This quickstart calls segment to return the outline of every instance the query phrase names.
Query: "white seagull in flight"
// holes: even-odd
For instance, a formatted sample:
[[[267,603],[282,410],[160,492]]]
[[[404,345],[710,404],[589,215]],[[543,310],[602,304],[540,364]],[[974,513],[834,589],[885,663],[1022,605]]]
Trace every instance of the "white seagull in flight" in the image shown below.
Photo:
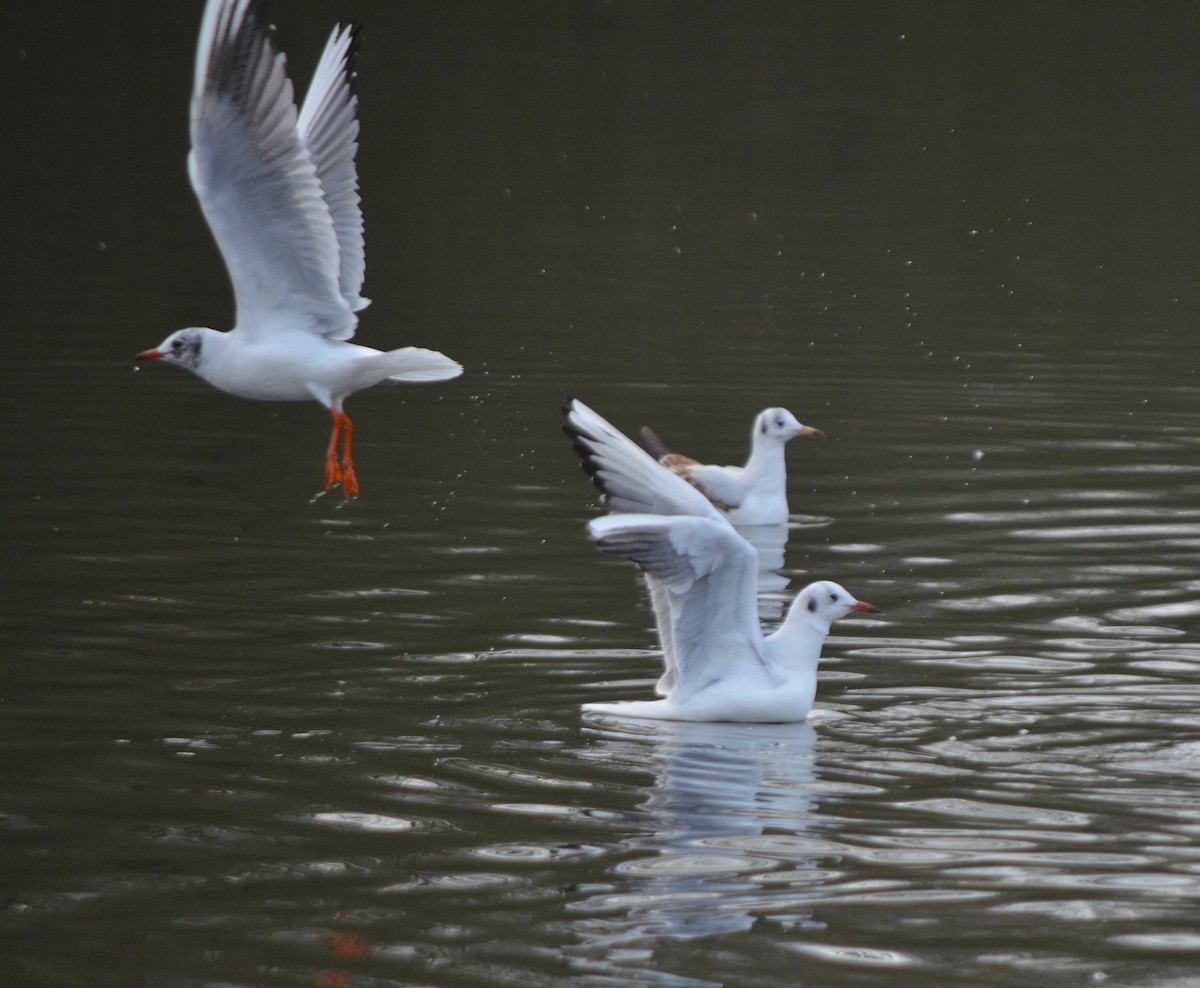
[[[279,401],[318,400],[334,419],[325,461],[324,490],[340,482],[346,499],[360,493],[351,456],[352,424],[342,408],[346,396],[384,381],[427,382],[451,379],[462,373],[462,365],[438,352],[409,346],[387,352],[349,342],[357,327],[357,313],[369,304],[360,294],[365,271],[363,229],[355,163],[359,125],[354,91],[357,27],[334,27],[299,113],[264,0],[209,0],[201,23],[190,116],[191,149],[188,164],[192,185],[228,270],[236,302],[236,326],[227,332],[198,327],[179,330],[136,359],[159,360],[186,368],[219,389],[244,398]]]
[[[629,717],[695,721],[787,722],[804,720],[814,704],[820,651],[833,621],[853,613],[874,613],[878,608],[857,599],[835,582],[820,581],[803,588],[792,603],[781,627],[768,637],[763,635],[755,608],[759,557],[753,547],[700,492],[669,471],[582,402],[572,401],[566,409],[566,430],[611,514],[591,520],[586,530],[601,551],[634,561],[646,576],[666,668],[655,689],[663,699],[584,704],[584,711]]]
[[[672,451],[647,427],[642,427],[641,436],[646,446],[660,462],[692,484],[726,515],[732,524],[743,526],[783,524],[788,518],[784,444],[794,437],[825,438],[821,430],[801,424],[788,409],[773,407],[762,411],[755,418],[751,434],[751,453],[744,466],[707,465]]]

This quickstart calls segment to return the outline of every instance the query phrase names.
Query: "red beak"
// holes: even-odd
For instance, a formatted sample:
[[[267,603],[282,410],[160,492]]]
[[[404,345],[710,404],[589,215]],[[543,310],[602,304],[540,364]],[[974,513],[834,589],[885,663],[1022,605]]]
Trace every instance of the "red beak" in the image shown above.
[[[873,605],[864,601],[858,601],[848,609],[853,612],[870,613],[880,613],[880,609]]]
[[[163,358],[163,352],[153,348],[141,352],[136,355],[134,359],[137,361],[144,361],[157,360]]]

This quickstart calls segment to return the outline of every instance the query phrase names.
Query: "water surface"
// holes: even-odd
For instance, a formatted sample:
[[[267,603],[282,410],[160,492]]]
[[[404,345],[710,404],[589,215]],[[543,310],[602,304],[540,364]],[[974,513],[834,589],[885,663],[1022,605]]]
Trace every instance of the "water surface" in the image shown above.
[[[376,390],[351,399],[362,499],[315,498],[328,419],[317,406],[242,403],[162,367],[132,374],[131,356],[183,324],[228,325],[225,277],[185,183],[186,103],[199,3],[147,19],[143,5],[12,4],[2,63],[10,122],[10,313],[4,391],[8,433],[0,781],[5,959],[24,985],[894,985],[1187,984],[1197,964],[1200,623],[1200,467],[1196,421],[1200,17],[1179,5],[979,9],[940,4],[691,6],[276,3],[271,8],[294,67],[308,72],[333,18],[364,19],[362,175],[369,251],[364,343],[434,345],[464,361],[468,373],[448,386]],[[632,569],[596,554],[582,533],[596,500],[558,426],[564,398],[579,396],[631,433],[646,423],[687,454],[736,463],[757,410],[781,403],[829,438],[790,447],[792,521],[764,618],[809,578],[832,578],[884,609],[880,618],[843,622],[827,644],[814,718],[802,725],[654,725],[581,718],[582,700],[648,696],[659,669],[650,612]]]

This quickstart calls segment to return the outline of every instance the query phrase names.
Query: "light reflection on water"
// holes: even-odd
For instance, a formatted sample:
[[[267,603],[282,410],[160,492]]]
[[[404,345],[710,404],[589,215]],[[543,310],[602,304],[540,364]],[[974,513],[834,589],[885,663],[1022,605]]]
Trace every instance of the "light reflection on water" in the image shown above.
[[[1107,627],[1106,637],[1056,640],[1053,656],[1025,652],[1019,633],[970,649],[950,640],[900,638],[895,617],[875,635],[834,636],[818,716],[802,725],[696,725],[587,720],[578,726],[575,703],[592,684],[649,689],[658,656],[652,650],[556,647],[406,657],[402,669],[369,663],[369,648],[337,676],[340,686],[295,708],[293,731],[264,726],[286,714],[270,698],[295,687],[250,681],[184,685],[180,697],[239,696],[251,720],[196,734],[126,741],[91,774],[93,791],[136,773],[152,792],[130,791],[133,830],[106,834],[122,848],[115,871],[73,876],[10,903],[8,924],[103,930],[108,909],[159,911],[176,936],[192,941],[198,924],[235,954],[262,940],[284,952],[294,973],[338,962],[361,976],[435,981],[443,964],[470,978],[497,964],[554,982],[520,942],[558,940],[572,977],[686,985],[736,983],[737,967],[790,951],[836,984],[849,971],[914,971],[937,981],[947,964],[971,978],[1016,977],[1032,951],[1059,978],[1180,961],[1192,948],[1185,929],[1200,891],[1194,800],[1200,769],[1193,699],[1170,674],[1137,667],[1136,656],[1163,648],[1135,626]],[[29,850],[45,839],[41,811],[5,817],[5,830]],[[667,946],[689,941],[724,945],[702,962]],[[531,667],[550,677],[523,703],[517,696]],[[983,956],[970,950],[970,931],[984,927],[994,948]],[[403,722],[402,733],[379,732],[388,708]],[[1175,663],[1200,660],[1194,647],[1172,645]],[[30,971],[58,964],[30,949]]]
[[[631,735],[596,728],[601,742],[587,752],[587,758],[620,758],[609,747],[629,747],[630,739],[644,750],[624,755],[648,759],[646,767],[654,776],[635,820],[649,834],[628,840],[623,853],[632,854],[612,869],[616,882],[568,908],[584,914],[615,913],[619,918],[579,927],[585,940],[610,948],[621,942],[659,936],[688,937],[740,931],[754,925],[752,874],[778,867],[786,857],[778,847],[770,855],[741,853],[746,849],[730,839],[740,836],[760,837],[769,827],[798,837],[813,828],[816,799],[812,793],[814,729],[806,724],[786,726],[720,725],[710,731],[694,724],[651,724]]]

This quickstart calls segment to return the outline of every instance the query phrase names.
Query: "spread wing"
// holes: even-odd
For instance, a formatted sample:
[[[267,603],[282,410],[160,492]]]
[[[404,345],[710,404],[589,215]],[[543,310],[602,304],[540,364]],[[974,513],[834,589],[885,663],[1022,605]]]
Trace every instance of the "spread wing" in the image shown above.
[[[602,417],[578,400],[572,400],[564,410],[567,420],[564,429],[583,461],[584,468],[602,494],[605,506],[612,512],[706,517],[724,522],[724,518],[701,493],[669,469],[665,468]]]
[[[632,560],[641,568],[649,584],[667,665],[659,690],[680,703],[713,682],[751,669],[760,675],[766,668],[764,640],[757,620],[756,597],[758,558],[753,548],[726,522],[705,517],[622,514],[594,518],[588,525],[589,535],[603,552]]]
[[[299,134],[293,91],[262,0],[210,0],[205,11],[198,45],[191,111],[190,179],[227,267],[235,295],[238,328],[249,335],[270,333],[273,326],[299,326],[335,339],[351,338],[357,321],[339,289],[339,242],[313,158]]]
[[[333,224],[339,250],[339,290],[351,310],[357,313],[370,303],[360,295],[365,273],[364,231],[355,162],[359,127],[354,89],[357,55],[360,44],[360,25],[335,27],[326,45],[300,112],[297,126],[302,141],[310,152]]]

